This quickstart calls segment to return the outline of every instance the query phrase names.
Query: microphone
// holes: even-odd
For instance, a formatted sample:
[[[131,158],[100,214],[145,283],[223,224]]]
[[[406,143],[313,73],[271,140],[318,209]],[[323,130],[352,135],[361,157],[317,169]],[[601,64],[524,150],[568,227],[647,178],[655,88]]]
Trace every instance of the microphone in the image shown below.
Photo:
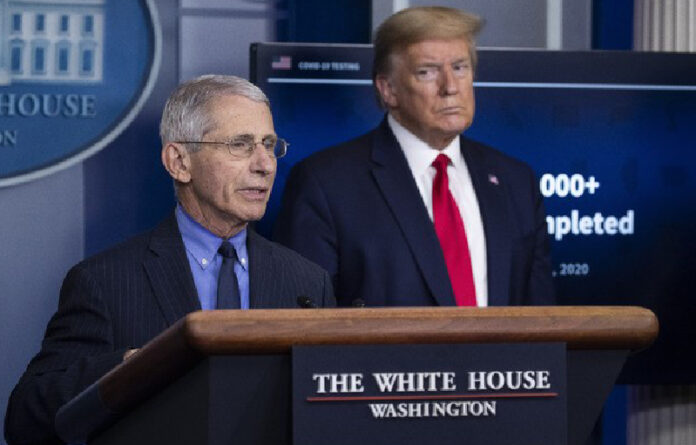
[[[297,298],[297,303],[300,308],[318,308],[317,304],[310,298],[306,296],[302,295]]]
[[[353,300],[351,306],[357,308],[364,308],[366,305],[365,300],[361,298],[357,298]]]

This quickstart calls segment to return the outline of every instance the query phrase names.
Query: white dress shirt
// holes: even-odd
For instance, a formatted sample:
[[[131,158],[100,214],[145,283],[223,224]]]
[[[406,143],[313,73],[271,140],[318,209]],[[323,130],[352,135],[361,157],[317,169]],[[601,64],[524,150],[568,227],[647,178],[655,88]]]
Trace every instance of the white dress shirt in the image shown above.
[[[388,115],[388,123],[403,151],[431,220],[433,220],[432,197],[433,182],[436,172],[432,163],[440,153],[446,154],[452,162],[447,169],[450,190],[459,209],[465,229],[469,248],[476,295],[477,306],[482,307],[487,306],[488,301],[487,286],[487,265],[485,237],[482,220],[477,199],[468,169],[460,149],[460,139],[458,135],[447,147],[440,151],[433,148],[413,134],[394,119],[392,115]]]

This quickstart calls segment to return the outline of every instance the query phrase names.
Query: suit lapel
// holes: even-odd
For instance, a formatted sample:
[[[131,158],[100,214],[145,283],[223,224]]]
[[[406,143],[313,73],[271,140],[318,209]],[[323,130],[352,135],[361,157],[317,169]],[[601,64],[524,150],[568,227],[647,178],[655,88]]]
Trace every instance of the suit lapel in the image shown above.
[[[509,304],[510,247],[509,216],[507,212],[505,190],[506,184],[502,183],[503,178],[497,173],[494,163],[489,161],[481,150],[465,138],[461,137],[461,149],[471,176],[481,214],[486,240],[487,268],[488,280],[488,306],[500,306]]]
[[[279,271],[274,271],[275,263],[272,259],[272,250],[270,244],[268,243],[250,227],[249,226],[247,236],[247,246],[249,258],[249,290],[250,308],[260,308],[279,307],[276,299],[280,296],[274,295],[275,283],[268,277],[280,276]]]
[[[432,222],[429,217],[405,157],[385,119],[375,131],[372,150],[372,158],[376,165],[372,168],[372,173],[408,244],[418,267],[434,298],[440,306],[454,306],[454,298],[442,252]]]
[[[184,245],[179,232],[173,211],[172,214],[153,230],[149,246],[152,255],[144,261],[144,266],[150,281],[153,292],[161,308],[165,318],[170,325],[187,314],[196,310],[200,310],[200,305],[185,251]]]

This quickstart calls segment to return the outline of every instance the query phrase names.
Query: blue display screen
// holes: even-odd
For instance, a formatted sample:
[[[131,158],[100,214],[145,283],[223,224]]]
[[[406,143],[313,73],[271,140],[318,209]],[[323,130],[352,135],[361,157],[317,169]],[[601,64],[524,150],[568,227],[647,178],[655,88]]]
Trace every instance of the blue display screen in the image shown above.
[[[625,383],[695,383],[696,361],[687,351],[696,334],[696,307],[692,294],[696,286],[696,250],[693,239],[696,209],[696,55],[623,52],[564,52],[480,50],[475,86],[477,114],[466,136],[492,146],[531,165],[536,172],[545,201],[559,305],[640,305],[655,311],[660,322],[660,334],[654,346],[628,360],[621,380]],[[278,209],[285,179],[292,165],[313,152],[354,137],[375,127],[384,116],[376,103],[371,81],[372,48],[368,45],[321,45],[257,44],[252,49],[252,79],[270,96],[277,133],[291,142],[290,153],[280,161],[277,180],[266,217],[258,225],[260,231],[269,234]]]

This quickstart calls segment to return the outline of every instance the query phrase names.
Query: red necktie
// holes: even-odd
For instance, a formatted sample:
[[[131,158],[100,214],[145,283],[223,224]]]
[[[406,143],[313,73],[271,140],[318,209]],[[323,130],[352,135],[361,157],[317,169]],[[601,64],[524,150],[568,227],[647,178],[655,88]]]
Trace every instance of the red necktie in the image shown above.
[[[470,255],[464,225],[458,208],[449,188],[447,170],[450,159],[444,154],[439,154],[432,164],[436,168],[436,173],[433,183],[432,197],[434,225],[444,256],[457,306],[476,306],[476,297]]]

